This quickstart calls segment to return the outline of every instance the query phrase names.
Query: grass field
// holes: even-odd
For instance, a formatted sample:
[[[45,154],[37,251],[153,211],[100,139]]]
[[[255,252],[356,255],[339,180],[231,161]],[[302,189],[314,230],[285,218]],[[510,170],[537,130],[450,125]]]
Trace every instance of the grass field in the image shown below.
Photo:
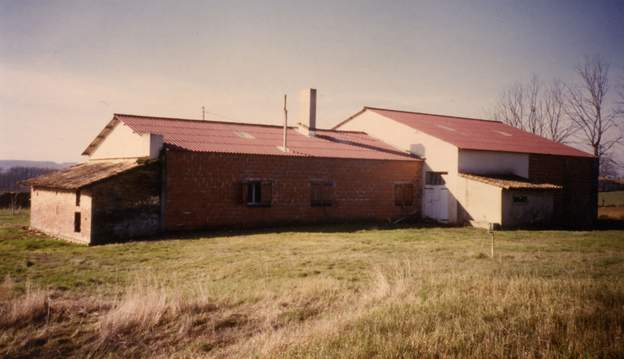
[[[614,207],[624,207],[624,191],[613,191],[609,192],[598,192],[598,203],[600,207],[607,207],[605,206]]]
[[[212,235],[94,247],[85,247],[57,241],[24,229],[25,213],[16,218],[0,211],[0,277],[5,278],[0,288],[0,357],[210,357],[393,358],[447,356],[474,357],[622,357],[624,351],[624,231],[567,232],[563,231],[513,231],[496,233],[495,259],[489,258],[490,244],[487,231],[466,228],[384,228],[343,226],[294,229],[260,233],[217,233]]]
[[[606,219],[619,220],[624,221],[624,191],[613,191],[611,192],[599,192],[599,196],[598,203],[599,203],[598,214],[599,218]]]

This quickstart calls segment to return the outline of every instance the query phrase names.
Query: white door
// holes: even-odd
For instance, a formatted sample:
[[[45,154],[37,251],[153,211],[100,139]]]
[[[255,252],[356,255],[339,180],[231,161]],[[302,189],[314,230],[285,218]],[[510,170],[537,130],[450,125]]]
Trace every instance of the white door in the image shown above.
[[[448,191],[443,180],[441,178],[442,173],[427,172],[426,184],[424,188],[423,209],[424,217],[436,220],[442,222],[448,222]]]

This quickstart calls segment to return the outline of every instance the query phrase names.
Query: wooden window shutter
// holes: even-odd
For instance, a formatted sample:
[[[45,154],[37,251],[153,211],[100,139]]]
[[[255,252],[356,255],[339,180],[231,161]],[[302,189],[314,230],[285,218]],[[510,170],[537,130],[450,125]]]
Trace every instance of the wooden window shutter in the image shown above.
[[[404,205],[409,205],[409,206],[413,205],[414,197],[414,185],[411,183],[409,183],[404,186]]]

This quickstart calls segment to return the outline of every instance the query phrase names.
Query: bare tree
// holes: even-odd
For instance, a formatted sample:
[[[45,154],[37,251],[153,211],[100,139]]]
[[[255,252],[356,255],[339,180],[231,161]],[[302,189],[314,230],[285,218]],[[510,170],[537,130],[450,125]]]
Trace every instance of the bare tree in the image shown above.
[[[516,83],[503,92],[498,102],[496,111],[495,118],[511,126],[538,134],[541,134],[543,127],[539,125],[537,113],[538,107],[537,100],[539,96],[541,88],[541,83],[535,74],[527,85]]]
[[[614,178],[618,177],[620,167],[618,163],[611,154],[605,152],[600,159],[599,168],[599,176],[601,177]]]
[[[543,135],[557,142],[564,143],[568,142],[570,138],[575,132],[573,127],[566,114],[566,109],[565,86],[563,82],[558,79],[554,79],[545,91],[541,99],[540,108],[541,118],[545,127]]]
[[[560,80],[554,80],[546,86],[534,74],[530,81],[526,84],[515,84],[502,93],[497,105],[494,117],[502,122],[517,128],[564,143],[574,132],[565,110],[565,86]]]
[[[614,146],[622,141],[622,135],[619,129],[619,118],[616,111],[609,111],[606,99],[609,88],[608,74],[609,66],[600,56],[587,57],[582,64],[578,66],[577,71],[580,81],[577,86],[568,86],[568,102],[567,113],[574,125],[581,134],[585,143],[591,147],[595,156],[599,159],[612,150]]]

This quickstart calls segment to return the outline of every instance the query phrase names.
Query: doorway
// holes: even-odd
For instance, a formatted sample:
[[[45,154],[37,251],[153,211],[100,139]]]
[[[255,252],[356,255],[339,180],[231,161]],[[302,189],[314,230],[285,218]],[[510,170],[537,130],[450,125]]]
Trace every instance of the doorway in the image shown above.
[[[423,204],[423,211],[424,217],[432,219],[444,223],[448,222],[448,190],[443,175],[447,174],[447,172],[426,172],[425,176],[425,180]]]

